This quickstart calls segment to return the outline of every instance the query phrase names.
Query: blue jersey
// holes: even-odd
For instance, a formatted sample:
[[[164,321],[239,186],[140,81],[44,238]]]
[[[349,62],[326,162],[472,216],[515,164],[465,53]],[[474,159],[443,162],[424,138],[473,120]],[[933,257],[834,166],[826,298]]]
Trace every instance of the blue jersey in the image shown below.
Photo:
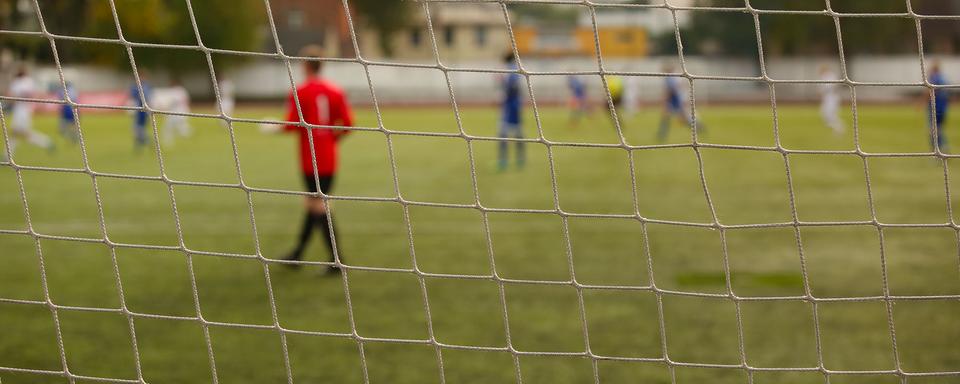
[[[141,97],[140,91],[136,84],[133,84],[130,89],[130,97],[134,102],[134,106],[140,108],[145,106],[145,101],[149,101],[152,92],[152,88],[148,82],[142,81],[141,83],[143,91],[143,94],[146,99],[144,101]]]
[[[503,80],[504,98],[502,104],[502,121],[511,124],[520,124],[521,120],[521,76],[516,73],[508,73]],[[508,68],[512,70],[517,70],[516,65],[512,65]]]
[[[934,107],[937,115],[941,115],[946,113],[949,103],[949,94],[947,88],[936,88],[934,91]],[[931,75],[929,81],[933,85],[946,85],[947,81],[940,71]]]
[[[586,99],[586,88],[584,82],[578,77],[572,75],[568,77],[568,86],[572,93],[574,98],[579,99]]]
[[[682,100],[681,94],[677,80],[675,77],[666,77],[665,82],[666,90],[667,94],[666,99],[668,109],[680,110],[682,106]]]
[[[58,99],[66,102],[67,98],[64,94],[68,95],[70,100],[74,102],[78,102],[78,97],[76,92],[72,85],[68,84],[66,88],[66,94],[62,89],[58,91]],[[61,108],[61,115],[62,119],[69,121],[73,121],[75,117],[73,108],[68,104],[62,104],[60,110]]]

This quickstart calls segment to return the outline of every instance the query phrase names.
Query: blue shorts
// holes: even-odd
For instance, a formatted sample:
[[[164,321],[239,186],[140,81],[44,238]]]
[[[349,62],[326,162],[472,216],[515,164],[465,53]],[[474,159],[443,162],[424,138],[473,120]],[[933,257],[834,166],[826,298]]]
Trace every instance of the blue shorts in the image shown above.
[[[939,108],[932,110],[928,107],[928,121],[932,116],[934,119],[933,123],[938,127],[945,123],[947,113],[946,109],[939,109]]]
[[[667,104],[667,111],[673,113],[678,114],[682,114],[684,111],[682,107],[679,103],[672,103],[672,102]]]
[[[134,122],[135,126],[140,127],[142,127],[146,125],[147,119],[147,112],[141,111],[136,111],[134,117]]]

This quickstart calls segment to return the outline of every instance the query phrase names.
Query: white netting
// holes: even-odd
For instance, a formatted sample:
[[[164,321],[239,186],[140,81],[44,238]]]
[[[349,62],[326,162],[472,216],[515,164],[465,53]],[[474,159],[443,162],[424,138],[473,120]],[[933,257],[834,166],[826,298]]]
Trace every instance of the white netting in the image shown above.
[[[868,159],[918,157],[933,159],[943,167],[943,185],[949,202],[951,198],[948,159],[955,157],[936,148],[930,153],[864,152],[859,141],[857,86],[926,87],[931,94],[940,86],[926,82],[857,82],[848,75],[840,24],[844,18],[895,18],[915,22],[918,44],[923,45],[921,22],[928,19],[960,21],[960,16],[925,16],[912,11],[910,0],[906,0],[906,13],[840,13],[831,9],[830,0],[825,0],[824,10],[801,11],[753,8],[748,0],[739,8],[679,6],[672,4],[631,4],[588,1],[490,0],[423,0],[414,5],[425,16],[429,40],[436,60],[431,64],[398,63],[365,58],[361,51],[352,13],[345,12],[355,58],[325,58],[321,60],[359,64],[366,75],[378,126],[351,129],[382,134],[386,139],[395,196],[383,198],[343,195],[321,195],[324,199],[393,203],[401,206],[413,269],[385,268],[335,263],[346,271],[371,271],[406,274],[418,280],[427,327],[427,339],[376,338],[357,332],[348,273],[341,273],[350,333],[304,331],[284,328],[279,320],[269,265],[290,262],[269,258],[261,252],[254,208],[254,193],[302,196],[303,192],[252,187],[245,182],[233,129],[235,123],[279,124],[283,122],[239,118],[222,114],[180,113],[143,108],[156,116],[168,114],[217,119],[227,122],[239,184],[226,184],[174,179],[166,175],[161,147],[157,143],[153,149],[162,177],[98,172],[90,166],[81,123],[80,148],[84,167],[78,169],[23,165],[14,158],[0,165],[13,170],[27,230],[0,230],[0,234],[26,236],[35,242],[44,300],[25,300],[0,297],[0,304],[48,308],[56,331],[61,370],[43,370],[0,365],[0,372],[42,374],[65,377],[69,382],[90,381],[144,383],[135,319],[191,321],[201,326],[213,381],[218,382],[218,367],[209,328],[213,327],[270,330],[278,335],[288,383],[295,382],[286,340],[290,334],[343,338],[357,343],[364,382],[370,382],[364,348],[372,344],[417,344],[433,347],[440,379],[444,381],[444,351],[452,349],[503,352],[511,355],[516,381],[522,383],[521,357],[534,356],[553,358],[579,357],[590,361],[594,383],[603,382],[597,365],[604,361],[662,363],[670,372],[671,382],[677,383],[676,368],[710,368],[740,370],[751,383],[756,372],[820,372],[828,382],[833,375],[889,375],[903,382],[920,377],[960,378],[960,371],[909,371],[901,367],[893,307],[898,302],[960,299],[960,295],[892,295],[887,279],[884,234],[890,228],[939,228],[955,231],[960,239],[960,224],[955,222],[951,204],[946,204],[948,222],[924,224],[888,224],[877,219]],[[600,75],[610,110],[616,108],[608,90],[607,75],[649,78],[680,77],[690,85],[689,101],[693,120],[697,119],[695,80],[756,81],[769,88],[773,122],[774,147],[704,143],[694,129],[689,144],[635,145],[628,142],[619,121],[613,119],[619,141],[613,144],[553,141],[545,137],[536,92],[529,78],[546,75]],[[440,60],[439,37],[431,18],[431,3],[471,3],[495,4],[503,15],[514,52],[518,53],[513,21],[507,7],[520,3],[583,6],[589,13],[594,31],[597,70],[537,72],[526,68],[521,54],[518,73],[524,78],[535,123],[532,139],[508,139],[470,134],[464,127],[451,76],[455,73],[511,74],[505,69],[453,67]],[[677,45],[682,47],[681,29],[676,22],[678,12],[736,12],[753,17],[761,74],[755,77],[704,75],[689,72],[682,49],[678,49],[678,73],[608,71],[596,29],[598,9],[646,8],[669,12],[673,17]],[[577,281],[571,248],[569,222],[573,218],[633,219],[641,226],[644,239],[651,224],[712,229],[719,233],[726,285],[724,294],[658,288],[649,249],[644,254],[651,284],[644,286],[594,285]],[[561,208],[554,151],[559,148],[602,148],[623,150],[629,162],[633,191],[638,190],[635,153],[649,149],[688,148],[695,153],[703,195],[713,220],[705,223],[651,219],[642,215],[634,192],[632,214],[572,213]],[[207,320],[201,316],[168,316],[134,312],[127,307],[116,252],[120,247],[181,252],[187,258],[195,311],[203,314],[192,259],[196,255],[251,259],[261,261],[273,318],[272,326]],[[719,221],[704,170],[703,148],[771,153],[783,157],[792,221],[729,225]],[[811,292],[801,228],[856,226],[876,229],[879,239],[879,258],[883,278],[881,295],[849,297],[817,297]],[[777,85],[807,85],[832,82],[850,90],[855,150],[796,150],[780,145],[776,91]],[[837,30],[840,65],[839,81],[783,80],[768,76],[760,24],[761,15],[812,15],[832,18]],[[471,143],[496,142],[501,140],[521,141],[545,147],[552,188],[553,209],[488,208],[480,199],[476,156]],[[798,215],[791,169],[791,155],[854,155],[862,161],[870,220],[822,222],[802,221]],[[754,228],[792,228],[799,259],[804,294],[798,296],[754,297],[738,295],[732,288],[726,238],[728,231]],[[410,219],[410,207],[428,207],[476,211],[482,219],[491,272],[488,276],[431,273],[419,270],[413,250],[414,231]],[[570,278],[563,282],[505,278],[496,272],[489,214],[512,213],[553,215],[560,219]],[[505,285],[565,285],[575,289],[585,350],[576,352],[518,350],[512,341]],[[591,351],[584,297],[586,290],[641,291],[655,295],[662,356],[657,358],[610,356]],[[411,200],[402,196],[393,142],[393,137],[440,137],[465,141],[470,168],[473,203],[463,204]],[[377,67],[432,69],[442,72],[457,125],[456,133],[430,133],[393,130],[384,124],[370,71]],[[506,334],[505,347],[447,344],[435,338],[426,279],[483,280],[495,283],[499,288],[500,314]],[[748,363],[741,310],[743,302],[799,301],[812,305],[817,364],[809,367],[755,367]],[[894,364],[894,369],[846,371],[832,370],[824,364],[819,307],[826,303],[877,302],[884,304]],[[672,360],[669,353],[663,299],[669,295],[729,300],[735,306],[739,363],[719,364]],[[256,255],[249,255],[188,249],[173,192],[175,186],[198,186],[242,191],[246,196]],[[108,238],[98,180],[123,179],[163,182],[167,187],[180,246],[119,243]],[[103,244],[111,250],[114,278],[121,303],[119,308],[64,306],[53,301],[48,290],[41,239]],[[43,234],[34,229],[22,175],[24,171],[62,172],[89,176],[93,183],[102,237],[85,238]],[[126,316],[137,379],[85,376],[71,372],[58,318],[65,311],[108,312]],[[294,63],[307,59],[283,51],[269,0],[264,0],[271,37],[277,47],[277,54],[218,49],[204,46],[190,0],[185,0],[198,45],[188,46],[138,42],[125,39],[114,1],[109,0],[119,38],[111,39],[58,35],[49,31],[42,18],[43,8],[38,0],[32,0],[40,32],[0,30],[2,35],[38,37],[48,40],[60,78],[60,87],[67,85],[57,53],[57,42],[69,41],[114,44],[125,49],[141,96],[143,91],[134,48],[160,48],[195,51],[205,56],[213,85],[218,83],[211,55],[239,55],[276,59],[285,63],[291,88],[295,87]],[[133,110],[137,107],[83,104],[67,99],[74,111],[84,108]],[[2,96],[0,102],[56,103],[48,100]],[[922,78],[928,79],[928,61],[918,54]],[[311,128],[338,128],[305,124],[301,111],[301,126]],[[9,143],[8,117],[1,115]],[[153,119],[154,143],[161,142]],[[219,89],[214,88],[215,99],[220,103]],[[303,264],[327,265],[316,261]]]

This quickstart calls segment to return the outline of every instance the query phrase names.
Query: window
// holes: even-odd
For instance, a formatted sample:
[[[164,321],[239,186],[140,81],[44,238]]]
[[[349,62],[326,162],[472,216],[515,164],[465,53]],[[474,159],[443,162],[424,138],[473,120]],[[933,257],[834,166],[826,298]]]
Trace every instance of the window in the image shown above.
[[[422,38],[420,30],[415,28],[410,31],[410,42],[411,46],[415,47],[419,47],[421,43]]]
[[[300,30],[304,27],[305,17],[304,12],[300,10],[295,9],[291,10],[287,13],[287,25],[289,29],[294,30]]]
[[[628,31],[624,31],[624,32],[619,33],[618,39],[621,43],[625,44],[629,44],[633,42],[633,35],[632,33]]]
[[[487,29],[485,25],[480,25],[475,28],[475,42],[478,47],[482,47],[486,45],[487,39]]]
[[[444,27],[444,40],[446,45],[449,46],[453,46],[455,41],[455,31],[454,27],[450,26],[446,26],[448,27]]]

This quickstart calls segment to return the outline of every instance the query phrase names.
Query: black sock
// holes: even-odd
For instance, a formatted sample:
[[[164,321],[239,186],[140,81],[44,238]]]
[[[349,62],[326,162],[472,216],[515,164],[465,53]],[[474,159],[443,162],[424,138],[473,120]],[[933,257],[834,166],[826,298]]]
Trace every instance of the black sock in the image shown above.
[[[319,214],[315,216],[315,223],[319,228],[323,238],[328,248],[331,262],[335,261],[334,252],[334,243],[331,234],[330,228],[334,226],[334,237],[337,232],[332,218],[330,218],[325,214]],[[343,255],[339,252],[339,245],[337,245],[336,253],[342,262]],[[328,220],[329,218],[330,222],[328,225]]]
[[[299,235],[297,245],[292,254],[290,255],[292,259],[300,260],[312,234],[312,228],[316,222],[316,215],[308,211],[305,215],[301,231]]]

